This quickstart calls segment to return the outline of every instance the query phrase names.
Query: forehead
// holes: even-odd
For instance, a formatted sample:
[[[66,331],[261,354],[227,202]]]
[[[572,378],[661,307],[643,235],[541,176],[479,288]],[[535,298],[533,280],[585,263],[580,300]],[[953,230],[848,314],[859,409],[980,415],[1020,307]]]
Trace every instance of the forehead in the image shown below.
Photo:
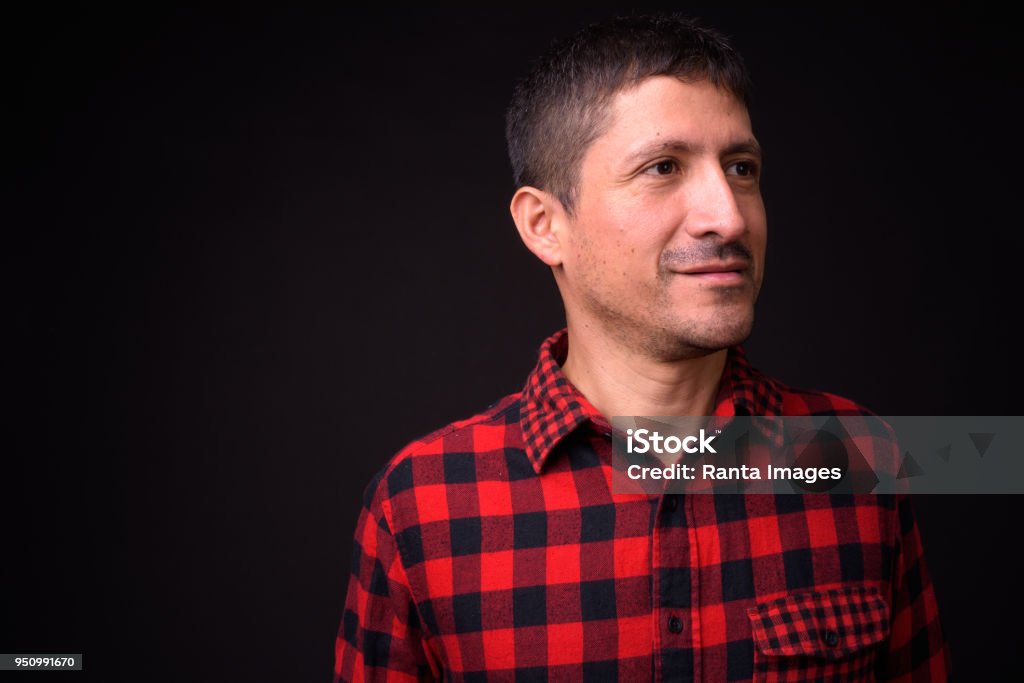
[[[671,76],[656,76],[645,79],[638,84],[617,93],[610,104],[607,124],[602,135],[595,140],[587,156],[612,157],[624,160],[664,141],[672,140],[690,143],[691,152],[716,154],[753,138],[749,115],[744,104],[730,92],[705,80],[687,83]]]

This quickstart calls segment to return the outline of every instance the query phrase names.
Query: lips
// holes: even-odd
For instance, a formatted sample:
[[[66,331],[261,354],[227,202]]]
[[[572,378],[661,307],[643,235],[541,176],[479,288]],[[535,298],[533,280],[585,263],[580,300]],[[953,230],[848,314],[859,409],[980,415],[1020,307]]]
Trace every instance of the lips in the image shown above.
[[[708,286],[738,286],[747,283],[750,263],[744,260],[733,260],[735,261],[713,262],[689,267],[675,272],[703,285]]]
[[[740,274],[747,270],[749,263],[745,261],[730,261],[704,264],[687,268],[676,272],[689,275],[699,275],[723,273],[733,273]]]

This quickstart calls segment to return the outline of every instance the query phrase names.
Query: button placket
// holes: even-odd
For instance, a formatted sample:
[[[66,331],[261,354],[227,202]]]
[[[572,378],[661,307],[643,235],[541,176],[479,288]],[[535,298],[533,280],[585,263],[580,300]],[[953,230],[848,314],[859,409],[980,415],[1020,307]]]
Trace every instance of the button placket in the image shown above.
[[[652,518],[655,568],[654,586],[655,590],[657,655],[655,659],[656,679],[692,679],[694,663],[690,654],[692,619],[692,580],[690,576],[694,563],[688,529],[691,523],[687,501],[684,496],[663,490],[661,496],[654,499],[658,518]]]

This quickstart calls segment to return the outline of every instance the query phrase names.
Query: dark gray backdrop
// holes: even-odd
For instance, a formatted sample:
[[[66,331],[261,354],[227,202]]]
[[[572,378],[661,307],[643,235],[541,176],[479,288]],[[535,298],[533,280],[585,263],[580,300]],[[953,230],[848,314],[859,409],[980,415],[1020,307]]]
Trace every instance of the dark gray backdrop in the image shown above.
[[[520,388],[542,339],[563,322],[552,276],[519,242],[507,208],[513,189],[503,139],[503,113],[514,81],[552,38],[599,18],[655,6],[595,5],[585,12],[553,9],[294,12],[54,9],[9,16],[2,26],[7,107],[4,274],[7,306],[8,434],[3,475],[1,652],[82,652],[94,680],[329,680],[360,491],[386,459],[409,440]],[[755,77],[754,130],[767,151],[763,189],[770,223],[766,279],[749,353],[755,364],[792,384],[842,393],[885,415],[1021,415],[1021,370],[1016,354],[1020,288],[1019,64],[1008,17],[955,5],[915,12],[728,10],[677,3],[734,37]],[[1018,533],[1023,501],[1013,497],[918,498],[921,526],[958,674],[982,681],[1016,661],[1022,633],[1005,615],[1020,611]]]

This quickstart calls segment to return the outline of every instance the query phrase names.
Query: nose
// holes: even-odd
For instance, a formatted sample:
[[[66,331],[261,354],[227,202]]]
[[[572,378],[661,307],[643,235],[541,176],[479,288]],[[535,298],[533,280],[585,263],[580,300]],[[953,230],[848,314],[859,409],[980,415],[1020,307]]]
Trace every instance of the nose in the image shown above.
[[[717,234],[723,241],[727,242],[739,239],[747,230],[747,223],[736,199],[734,190],[721,166],[716,163],[708,163],[692,181],[688,190],[686,200],[688,208],[686,213],[685,226],[687,233],[696,238],[703,238]]]

